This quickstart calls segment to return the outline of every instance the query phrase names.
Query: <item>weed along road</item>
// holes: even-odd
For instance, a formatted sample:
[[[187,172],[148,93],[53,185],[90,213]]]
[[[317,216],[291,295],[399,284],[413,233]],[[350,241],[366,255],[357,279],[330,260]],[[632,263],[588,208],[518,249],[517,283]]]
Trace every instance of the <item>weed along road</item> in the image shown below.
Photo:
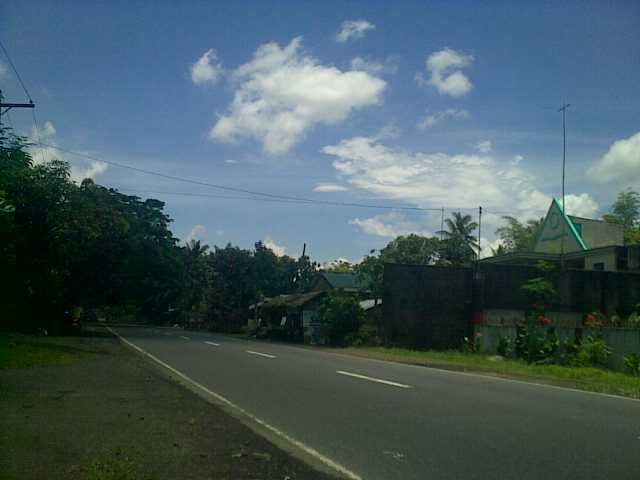
[[[552,479],[569,478],[640,479],[640,401],[555,387],[346,356],[335,353],[278,344],[255,342],[220,335],[168,329],[118,327],[111,329],[134,348],[174,376],[263,432],[280,444],[314,463],[348,478],[377,479]]]

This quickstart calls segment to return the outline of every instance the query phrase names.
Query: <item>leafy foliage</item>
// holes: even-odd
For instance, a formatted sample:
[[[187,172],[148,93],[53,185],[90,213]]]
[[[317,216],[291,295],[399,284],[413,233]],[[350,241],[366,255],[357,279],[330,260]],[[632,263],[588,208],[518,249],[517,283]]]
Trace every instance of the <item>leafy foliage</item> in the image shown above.
[[[640,193],[632,190],[628,190],[619,193],[615,202],[611,207],[611,213],[603,216],[606,221],[623,225],[624,229],[625,241],[626,245],[636,245],[640,244]]]
[[[172,220],[164,211],[164,203],[155,199],[143,199],[100,186],[88,178],[79,185],[71,181],[69,165],[57,160],[37,165],[29,156],[23,139],[10,136],[0,146],[0,261],[3,274],[0,278],[0,329],[32,332],[42,327],[53,332],[69,327],[68,313],[82,307],[89,312],[98,308],[106,314],[125,314],[158,323],[186,322],[194,318],[208,321],[211,325],[226,328],[239,319],[245,320],[246,307],[261,297],[286,293],[308,286],[317,265],[305,257],[297,261],[289,257],[278,257],[260,242],[255,244],[255,250],[245,250],[229,245],[209,251],[209,247],[196,240],[181,246],[169,228]]]
[[[357,299],[340,291],[332,291],[321,303],[319,311],[319,318],[320,322],[326,325],[331,344],[336,345],[345,345],[347,339],[356,335],[362,324],[364,319],[364,313]]]
[[[510,216],[503,216],[502,218],[507,224],[497,229],[495,233],[500,238],[503,249],[500,253],[524,252],[533,250],[533,243],[542,226],[544,219],[533,220],[529,220],[524,224],[514,217]]]

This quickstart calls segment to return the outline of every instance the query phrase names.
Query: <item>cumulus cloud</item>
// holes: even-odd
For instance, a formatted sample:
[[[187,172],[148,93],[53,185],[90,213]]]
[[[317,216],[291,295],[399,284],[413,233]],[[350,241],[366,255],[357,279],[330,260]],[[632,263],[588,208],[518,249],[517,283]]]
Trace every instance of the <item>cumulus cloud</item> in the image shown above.
[[[465,110],[455,109],[447,109],[442,111],[427,115],[417,125],[419,129],[427,129],[432,127],[444,121],[451,119],[465,119],[469,117],[469,113]]]
[[[578,195],[574,194],[565,195],[566,209],[567,214],[573,215],[586,218],[597,218],[599,210],[599,206],[591,196],[585,193],[583,193]]]
[[[368,59],[359,56],[351,59],[351,69],[357,71],[362,71],[367,72],[373,75],[388,74],[393,74],[397,72],[397,66],[389,57],[384,63],[376,60]]]
[[[39,127],[33,126],[27,140],[31,145],[28,150],[35,164],[39,164],[46,163],[55,159],[65,161],[70,165],[70,174],[71,178],[74,182],[79,183],[86,178],[90,178],[94,180],[108,169],[108,164],[99,161],[83,159],[80,157],[69,158],[65,153],[57,149],[58,144],[55,137],[57,132],[53,122],[47,121]],[[44,143],[49,145],[40,145],[40,143]]]
[[[335,36],[335,40],[338,42],[343,43],[351,39],[355,39],[362,38],[369,31],[374,29],[375,25],[365,20],[348,20],[343,22],[341,29]]]
[[[468,93],[472,88],[472,84],[468,77],[461,70],[470,66],[474,60],[473,56],[464,54],[449,48],[444,49],[434,53],[429,56],[426,61],[426,67],[430,77],[427,81],[422,73],[416,74],[416,80],[420,86],[428,84],[435,87],[440,94],[455,97],[459,97]]]
[[[223,70],[222,65],[217,60],[217,53],[212,49],[208,49],[190,68],[190,72],[193,83],[200,86],[208,84],[212,85],[217,82]]]
[[[512,164],[517,165],[524,160],[524,156],[517,154],[519,155],[515,155],[512,160]]]
[[[333,165],[337,172],[351,185],[380,197],[405,202],[421,207],[470,208],[473,212],[476,206],[482,205],[486,213],[483,217],[483,224],[491,228],[497,227],[503,214],[513,214],[524,220],[544,215],[552,198],[537,188],[538,181],[536,177],[509,161],[499,161],[488,155],[478,155],[414,152],[388,146],[376,137],[355,137],[323,148],[324,153],[334,158]],[[595,203],[587,193],[567,196],[567,205],[572,207],[573,212],[592,213]],[[384,231],[377,222],[362,223],[372,232],[376,226],[379,231]]]
[[[587,176],[593,180],[599,182],[606,182],[619,181],[626,185],[640,181],[640,131],[628,138],[616,141],[610,147],[606,154],[596,161],[587,171]]]
[[[355,110],[380,103],[386,83],[381,79],[362,71],[342,71],[334,67],[320,64],[318,60],[301,51],[301,37],[293,39],[287,46],[282,47],[275,43],[268,43],[259,47],[251,60],[234,71],[232,77],[236,87],[233,101],[228,112],[217,120],[210,133],[211,138],[224,142],[233,142],[242,137],[249,137],[261,141],[265,152],[272,154],[284,154],[301,140],[307,130],[318,124],[332,125],[342,122]]]
[[[476,149],[481,153],[485,154],[489,153],[493,150],[493,146],[491,141],[489,140],[479,142],[476,146]]]
[[[276,243],[271,237],[272,236],[267,235],[264,240],[263,242],[265,246],[273,252],[276,256],[280,257],[285,255],[286,253],[286,248],[283,246]]]
[[[329,183],[318,183],[313,189],[313,191],[326,193],[330,192],[334,192],[347,191],[348,188],[342,185]]]
[[[203,236],[206,235],[207,230],[205,226],[201,224],[197,224],[193,226],[193,227],[185,238],[185,243],[189,243],[193,240],[202,240]]]
[[[401,213],[392,211],[388,213],[382,214],[367,218],[356,218],[349,221],[350,224],[355,225],[363,232],[371,235],[390,238],[394,238],[401,235],[415,234],[428,236],[432,234],[422,227],[409,219]]]

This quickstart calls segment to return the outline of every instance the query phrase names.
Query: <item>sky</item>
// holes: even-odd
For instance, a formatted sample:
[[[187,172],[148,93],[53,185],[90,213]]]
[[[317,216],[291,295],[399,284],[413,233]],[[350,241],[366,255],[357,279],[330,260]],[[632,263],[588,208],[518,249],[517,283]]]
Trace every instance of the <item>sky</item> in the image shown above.
[[[0,5],[0,36],[35,104],[37,124],[28,110],[14,110],[2,119],[18,133],[51,146],[32,149],[37,162],[56,157],[69,161],[74,179],[90,176],[102,185],[165,201],[175,236],[184,241],[196,238],[210,245],[235,244],[247,249],[260,239],[279,254],[300,255],[305,242],[309,256],[322,262],[342,258],[355,262],[400,234],[434,235],[440,228],[443,207],[447,216],[457,209],[476,218],[482,205],[482,242],[485,255],[499,243],[494,233],[504,214],[526,219],[543,217],[553,197],[561,197],[562,117],[558,109],[567,102],[566,206],[568,213],[593,218],[607,212],[619,191],[640,187],[640,3],[636,1],[527,2],[497,1],[365,1],[101,2],[4,0]],[[27,101],[6,57],[0,55],[0,87],[9,102]],[[165,178],[120,167],[114,163],[163,174]],[[312,204],[286,200],[292,197],[315,200]],[[53,145],[81,155],[56,150]]]

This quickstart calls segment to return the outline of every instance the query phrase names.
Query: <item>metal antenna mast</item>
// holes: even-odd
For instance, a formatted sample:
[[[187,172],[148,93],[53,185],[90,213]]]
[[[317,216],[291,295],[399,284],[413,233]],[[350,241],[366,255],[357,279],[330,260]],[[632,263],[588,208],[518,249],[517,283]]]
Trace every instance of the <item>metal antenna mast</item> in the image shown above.
[[[565,269],[564,260],[564,252],[565,230],[566,217],[565,194],[565,181],[566,159],[566,111],[571,105],[567,103],[562,106],[557,112],[562,112],[563,145],[562,166],[562,213],[564,218],[562,219],[561,254],[561,270]]]

